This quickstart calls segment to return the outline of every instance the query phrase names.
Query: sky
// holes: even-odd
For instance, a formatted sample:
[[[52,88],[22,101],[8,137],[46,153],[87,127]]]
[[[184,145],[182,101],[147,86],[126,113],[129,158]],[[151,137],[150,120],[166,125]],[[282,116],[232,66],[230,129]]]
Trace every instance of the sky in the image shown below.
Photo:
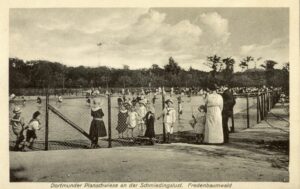
[[[287,8],[77,8],[56,8],[36,9],[10,9],[9,28],[9,56],[29,60],[46,60],[58,62],[70,66],[77,66],[82,65],[91,67],[106,66],[120,68],[127,64],[131,69],[148,68],[155,64],[162,66],[168,63],[168,59],[172,56],[183,69],[193,68],[205,71],[211,70],[206,64],[207,57],[216,54],[224,58],[231,57],[236,60],[235,71],[240,71],[238,64],[245,56],[253,56],[258,61],[251,63],[249,67],[259,66],[266,60],[273,60],[278,62],[277,68],[281,68],[283,64],[289,61],[289,12]]]

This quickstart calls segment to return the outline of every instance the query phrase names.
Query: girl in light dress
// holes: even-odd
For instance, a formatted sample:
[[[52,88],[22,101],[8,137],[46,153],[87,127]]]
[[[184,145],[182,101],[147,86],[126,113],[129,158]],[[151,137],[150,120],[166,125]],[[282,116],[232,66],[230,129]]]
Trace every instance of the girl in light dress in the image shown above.
[[[134,137],[133,135],[133,131],[136,126],[137,126],[138,122],[138,118],[139,116],[134,106],[130,106],[129,109],[127,120],[127,137],[129,137],[128,132],[131,131],[131,135],[132,139]]]
[[[203,142],[204,136],[204,131],[206,119],[206,109],[204,105],[200,105],[202,106],[199,106],[198,111],[196,114],[197,115],[192,115],[193,119],[192,127],[194,128],[194,132],[196,133],[196,141],[194,141],[198,144]]]
[[[138,102],[139,105],[137,109],[138,117],[138,124],[139,132],[139,136],[144,136],[145,124],[145,123],[144,119],[147,112],[146,106],[147,100],[145,99],[143,99]]]

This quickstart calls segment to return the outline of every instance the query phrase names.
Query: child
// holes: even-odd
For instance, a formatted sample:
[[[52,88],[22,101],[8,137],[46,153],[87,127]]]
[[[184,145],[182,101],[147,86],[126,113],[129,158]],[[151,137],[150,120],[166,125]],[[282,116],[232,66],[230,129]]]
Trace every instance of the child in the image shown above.
[[[122,102],[118,115],[118,127],[117,125],[116,129],[118,132],[119,138],[123,138],[123,134],[124,132],[127,128],[127,124],[126,121],[127,123],[128,112],[125,106],[127,104],[123,103]]]
[[[174,125],[176,121],[176,111],[173,107],[173,101],[170,99],[169,99],[165,101],[166,106],[163,111],[161,115],[157,118],[159,121],[160,117],[164,116],[164,120],[163,120],[167,133],[167,143],[170,143],[174,128]]]
[[[151,145],[154,145],[155,133],[154,127],[155,117],[155,111],[154,107],[149,104],[148,105],[147,107],[148,111],[146,114],[145,119],[146,128],[145,137],[148,137],[151,141]]]
[[[13,111],[14,115],[15,114],[11,120],[10,119],[10,124],[14,133],[16,136],[16,141],[14,149],[15,150],[17,151],[23,148],[21,147],[25,145],[21,143],[23,143],[25,138],[23,134],[24,130],[25,130],[24,126],[25,124],[24,119],[21,115],[21,108],[19,107],[15,107]]]
[[[138,115],[136,111],[135,112],[135,108],[134,106],[130,106],[129,109],[127,120],[127,138],[128,136],[128,131],[131,130],[131,136],[133,139],[133,129],[137,126],[138,120]]]
[[[177,100],[178,98],[178,119],[180,119],[180,115],[184,114],[183,113],[183,108],[182,101],[183,103],[181,96],[178,96]]]
[[[38,130],[40,130],[40,117],[41,113],[39,111],[35,111],[33,115],[31,120],[28,125],[28,129],[26,135],[26,141],[28,148],[33,149],[33,145],[35,140],[37,139],[36,132]]]
[[[139,100],[139,106],[137,111],[138,115],[138,122],[139,132],[139,136],[143,136],[144,134],[144,130],[145,124],[144,119],[147,112],[146,107],[147,100],[145,99],[141,99],[143,100]]]
[[[100,147],[98,144],[98,138],[107,136],[107,134],[104,122],[103,120],[104,114],[101,107],[101,101],[98,99],[94,99],[93,103],[93,107],[91,109],[91,115],[93,118],[93,119],[90,125],[90,130],[89,132],[91,140],[92,140],[91,144],[91,148],[96,148]]]
[[[39,104],[43,103],[42,102],[41,98],[39,97],[38,96],[36,102]]]
[[[63,97],[60,95],[59,94],[57,101],[58,103],[62,103],[63,101]]]
[[[197,116],[192,115],[194,121],[192,125],[194,127],[194,131],[196,134],[196,142],[197,144],[202,143],[202,142],[204,138],[203,136],[204,130],[206,119],[206,109],[204,105],[200,105],[198,109],[199,112],[195,115]]]

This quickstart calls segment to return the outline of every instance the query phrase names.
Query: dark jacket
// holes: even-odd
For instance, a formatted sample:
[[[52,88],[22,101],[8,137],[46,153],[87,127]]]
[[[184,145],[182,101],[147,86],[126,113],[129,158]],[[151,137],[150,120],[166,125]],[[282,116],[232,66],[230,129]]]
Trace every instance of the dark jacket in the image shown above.
[[[232,92],[228,89],[224,91],[222,95],[223,99],[223,109],[222,114],[225,116],[231,116],[233,113],[233,108],[236,103],[235,98]]]

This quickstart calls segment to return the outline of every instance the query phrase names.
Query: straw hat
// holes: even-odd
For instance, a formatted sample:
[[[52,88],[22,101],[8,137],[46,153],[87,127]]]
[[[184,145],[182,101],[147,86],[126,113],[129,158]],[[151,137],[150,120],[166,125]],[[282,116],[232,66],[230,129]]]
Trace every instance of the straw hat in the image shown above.
[[[93,111],[97,111],[97,110],[101,109],[101,108],[103,104],[101,100],[99,99],[93,99],[93,105],[92,109]]]
[[[18,114],[16,113],[21,113],[22,112],[21,108],[17,106],[17,107],[14,108],[13,113]]]

